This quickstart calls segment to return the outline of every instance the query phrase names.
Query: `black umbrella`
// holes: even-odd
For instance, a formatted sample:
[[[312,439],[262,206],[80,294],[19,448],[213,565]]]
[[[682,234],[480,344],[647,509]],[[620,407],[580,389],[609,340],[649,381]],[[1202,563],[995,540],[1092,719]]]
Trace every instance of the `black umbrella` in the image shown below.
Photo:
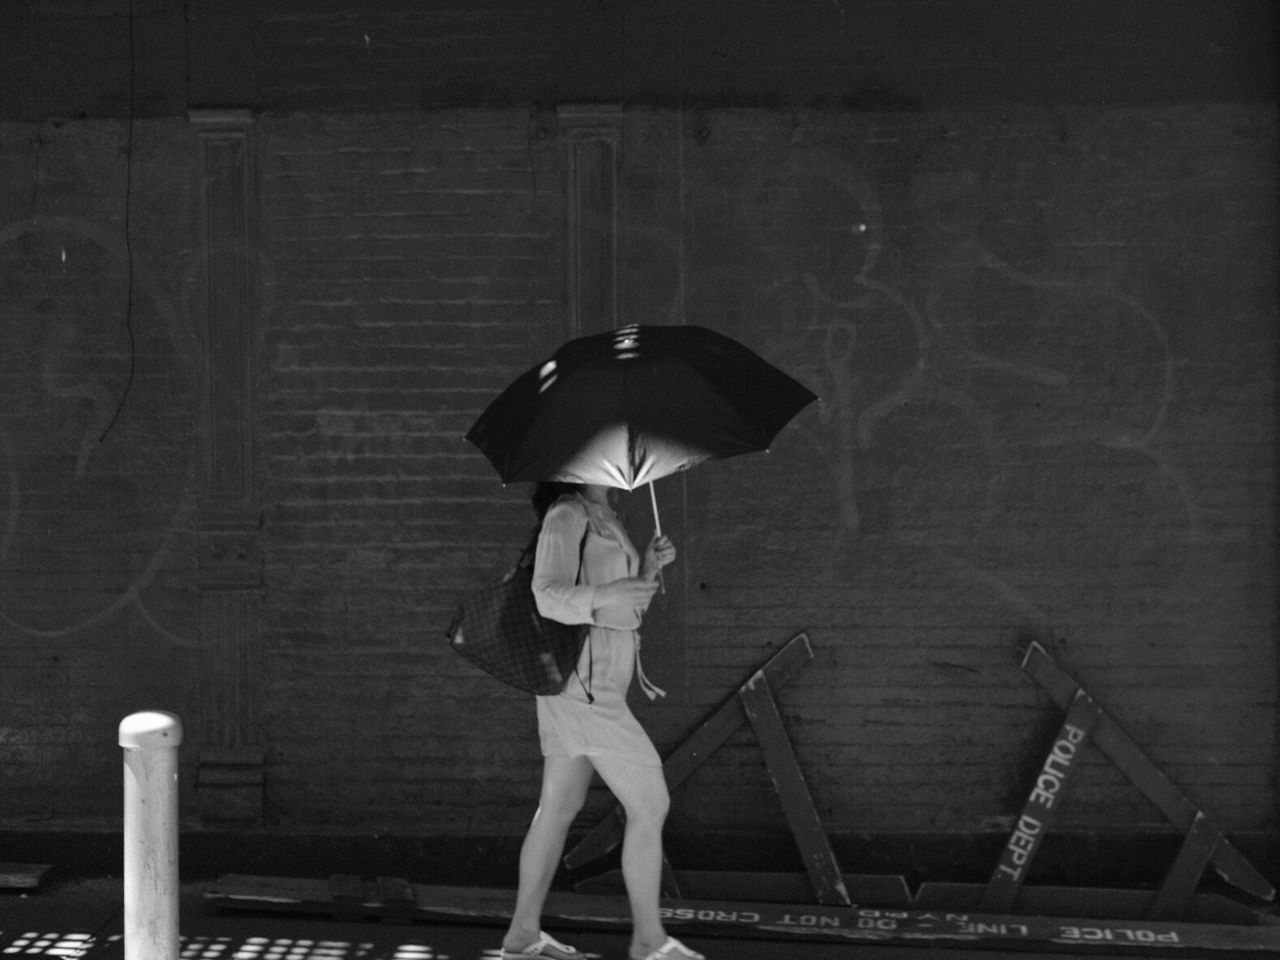
[[[550,480],[607,485],[629,490],[705,461],[765,450],[782,427],[817,396],[737,341],[704,327],[642,325],[575,339],[513,382],[487,408],[465,436],[483,451],[505,482]]]

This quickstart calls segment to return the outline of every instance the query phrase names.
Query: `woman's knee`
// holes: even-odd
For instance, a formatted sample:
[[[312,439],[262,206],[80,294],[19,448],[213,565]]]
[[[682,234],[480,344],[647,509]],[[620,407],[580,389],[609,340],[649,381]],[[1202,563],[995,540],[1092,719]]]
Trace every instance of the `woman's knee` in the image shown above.
[[[597,759],[596,766],[603,780],[623,807],[629,821],[643,821],[658,825],[664,822],[670,807],[670,797],[663,770],[660,766],[652,767],[606,757]]]
[[[621,798],[628,820],[647,823],[659,827],[664,823],[670,808],[670,795],[663,784],[660,789],[654,789],[636,792],[625,798]]]

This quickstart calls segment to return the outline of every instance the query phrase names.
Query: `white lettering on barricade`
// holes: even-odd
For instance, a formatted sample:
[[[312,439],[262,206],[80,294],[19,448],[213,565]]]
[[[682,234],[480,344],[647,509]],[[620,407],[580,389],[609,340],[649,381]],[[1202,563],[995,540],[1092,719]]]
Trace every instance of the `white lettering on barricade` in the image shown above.
[[[1004,937],[1030,937],[1030,928],[1024,924],[989,922],[971,922],[962,924],[958,927],[960,932],[967,935],[994,935]]]
[[[1037,780],[1029,801],[1051,809],[1056,802],[1064,780],[1076,755],[1078,747],[1086,735],[1086,731],[1068,724],[1063,727],[1063,735],[1055,742]]]
[[[762,918],[759,913],[751,911],[733,911],[717,909],[699,908],[684,908],[662,907],[659,912],[662,919],[671,920],[695,920],[707,922],[756,924],[761,922]]]
[[[1008,842],[1000,863],[997,869],[1015,880],[1021,875],[1023,869],[1036,849],[1043,826],[1042,822],[1026,813],[1020,817],[1015,829]]]
[[[857,925],[859,929],[886,931],[896,931],[898,928],[898,922],[890,918],[877,918],[859,917],[857,920]]]
[[[1087,735],[1088,730],[1071,724],[1064,724],[1057,739],[1044,763],[1022,813],[1006,845],[994,876],[1010,883],[1021,882],[1023,872],[1043,838],[1044,826],[1051,816],[1080,745]]]
[[[1149,929],[1065,926],[1060,928],[1060,938],[1064,940],[1154,943],[1180,943],[1178,931],[1170,930],[1157,931]]]
[[[1094,920],[1090,925],[1068,924],[1049,918],[1030,919],[1005,915],[896,910],[859,907],[826,911],[815,907],[813,912],[787,907],[760,906],[753,910],[701,904],[686,906],[663,906],[659,913],[664,920],[757,926],[802,938],[831,936],[870,940],[909,940],[961,938],[976,940],[1073,943],[1084,946],[1158,945],[1163,944],[1186,945],[1175,926],[1132,926],[1121,921],[1114,925]],[[1023,824],[1026,835],[1035,836],[1033,823]]]
[[[834,916],[800,914],[800,915],[784,914],[776,923],[785,926],[798,926],[816,928],[840,928],[842,925],[839,918]]]

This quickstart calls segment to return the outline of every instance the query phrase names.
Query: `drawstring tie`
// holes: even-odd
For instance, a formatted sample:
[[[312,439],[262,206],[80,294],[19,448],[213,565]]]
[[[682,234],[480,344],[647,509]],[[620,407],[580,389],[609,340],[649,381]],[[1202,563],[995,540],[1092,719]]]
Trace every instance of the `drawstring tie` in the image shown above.
[[[640,635],[637,631],[635,641],[635,664],[637,679],[642,690],[650,700],[666,696],[666,692],[651,682],[645,674],[640,656],[641,642]]]
[[[594,665],[594,658],[589,631],[585,643],[587,648],[589,663],[588,678],[584,684],[580,672],[575,666],[575,675],[577,675],[589,705],[596,701],[591,688],[593,683]]]

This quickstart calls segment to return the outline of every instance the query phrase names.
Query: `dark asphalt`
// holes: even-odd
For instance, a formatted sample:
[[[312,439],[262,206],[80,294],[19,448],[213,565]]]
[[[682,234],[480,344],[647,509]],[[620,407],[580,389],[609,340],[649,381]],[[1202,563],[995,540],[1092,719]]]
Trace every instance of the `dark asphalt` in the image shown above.
[[[203,901],[212,883],[183,884],[180,902],[181,960],[477,960],[497,960],[502,931],[498,926],[439,923],[348,922],[270,911],[223,910]],[[58,957],[67,960],[116,960],[124,957],[122,896],[120,880],[92,879],[49,883],[37,891],[0,893],[0,958]],[[1006,950],[868,944],[819,944],[733,938],[681,936],[683,940],[712,960],[915,960],[1009,960],[1019,954]],[[555,934],[601,960],[627,960],[628,935],[609,931],[552,929]],[[1050,960],[1073,954],[1038,951],[1027,956]],[[1133,952],[1128,956],[1149,957],[1149,953]],[[1108,952],[1110,959],[1126,955]]]

